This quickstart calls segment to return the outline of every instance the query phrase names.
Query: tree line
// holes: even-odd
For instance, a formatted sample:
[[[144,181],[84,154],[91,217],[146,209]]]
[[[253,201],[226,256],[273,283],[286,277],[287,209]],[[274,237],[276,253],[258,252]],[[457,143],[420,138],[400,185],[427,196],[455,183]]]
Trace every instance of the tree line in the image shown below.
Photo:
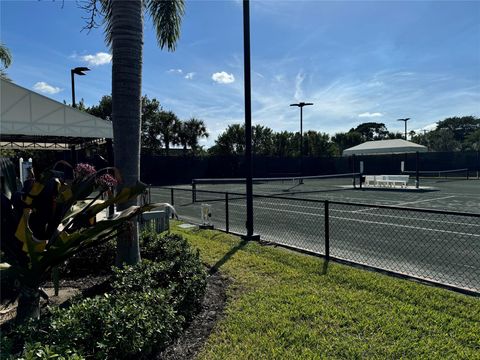
[[[336,133],[332,138],[326,133],[310,130],[303,133],[302,152],[300,148],[301,141],[300,132],[292,132],[286,131],[276,132],[269,128],[261,125],[256,125],[252,127],[252,145],[253,153],[257,155],[287,157],[299,157],[301,152],[305,156],[317,157],[322,156],[340,156],[344,149],[357,145],[366,141],[403,138],[401,133],[390,132],[383,123],[368,122],[351,129],[347,132]],[[244,125],[236,124],[227,126],[229,127],[215,140],[215,145],[208,149],[208,154],[213,155],[240,155],[244,153],[245,137],[245,129]]]
[[[426,146],[427,146],[430,151],[480,151],[480,118],[473,116],[464,116],[462,117],[451,117],[438,122],[436,128],[432,131],[421,133],[410,132],[410,135],[413,142]]]
[[[171,145],[176,146],[181,146],[183,154],[199,155],[204,149],[199,144],[200,138],[206,138],[209,136],[204,121],[193,117],[187,120],[181,121],[174,112],[164,110],[156,98],[151,99],[145,94],[141,99],[141,141],[142,153],[147,154],[157,154],[170,155]],[[81,110],[85,111],[97,117],[107,120],[111,120],[112,116],[112,96],[106,95],[101,98],[98,105],[94,105],[90,107],[86,107],[82,99],[77,107]]]
[[[174,112],[164,110],[156,98],[150,99],[146,95],[142,97],[141,128],[141,137],[142,153],[146,154],[171,155],[171,146],[181,146],[183,155],[191,155],[195,156],[204,155],[243,155],[245,150],[245,128],[243,124],[233,124],[228,126],[226,130],[219,135],[213,146],[206,150],[199,144],[200,139],[209,136],[204,121],[193,117],[182,122]],[[309,130],[303,133],[302,150],[303,156],[311,157],[330,156],[341,156],[344,150],[367,141],[394,139],[404,139],[404,132],[390,132],[384,123],[372,122],[365,122],[346,132],[339,132],[333,135],[313,130]],[[418,133],[414,131],[409,132],[410,141],[427,146],[430,151],[480,151],[480,118],[473,116],[450,117],[438,122],[435,129]],[[296,157],[300,156],[300,133],[287,131],[276,132],[267,126],[255,125],[252,129],[252,149],[254,154],[263,156]],[[111,119],[112,107],[112,97],[107,95],[102,97],[98,105],[86,107],[83,100],[78,104],[78,108],[103,119]]]
[[[404,139],[404,133],[398,132],[390,132],[384,123],[367,122],[352,128],[347,132],[340,132],[330,137],[327,133],[310,130],[304,132],[302,152],[304,156],[318,157],[323,156],[341,156],[343,150],[360,144],[367,141],[395,139]],[[473,116],[464,116],[462,117],[450,117],[438,122],[434,130],[422,133],[410,132],[410,141],[426,146],[431,151],[480,151],[480,118]],[[254,154],[258,155],[288,157],[298,157],[300,153],[300,133],[284,131],[276,132],[265,126],[257,125],[252,127],[252,145]],[[244,125],[238,124],[228,125],[226,130],[215,140],[215,145],[208,150],[208,154],[215,155],[240,155],[244,153],[245,135]]]

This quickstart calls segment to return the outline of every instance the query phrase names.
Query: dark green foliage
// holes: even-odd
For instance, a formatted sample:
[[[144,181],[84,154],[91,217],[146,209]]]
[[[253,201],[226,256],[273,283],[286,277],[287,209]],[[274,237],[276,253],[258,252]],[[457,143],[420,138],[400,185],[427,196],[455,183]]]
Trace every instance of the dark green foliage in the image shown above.
[[[111,272],[111,268],[115,262],[115,242],[112,240],[93,248],[89,248],[82,251],[72,257],[60,268],[61,278],[77,278],[89,275],[95,275],[95,276],[107,274]]]
[[[165,270],[164,276],[171,281],[170,287],[174,296],[177,301],[177,311],[189,321],[199,306],[204,294],[206,283],[206,273],[200,259],[198,251],[194,254],[191,250],[187,242],[182,236],[175,234],[171,234],[161,235],[153,233],[146,233],[143,237],[142,255],[144,259],[148,259],[162,265]],[[159,282],[163,281],[158,277]]]

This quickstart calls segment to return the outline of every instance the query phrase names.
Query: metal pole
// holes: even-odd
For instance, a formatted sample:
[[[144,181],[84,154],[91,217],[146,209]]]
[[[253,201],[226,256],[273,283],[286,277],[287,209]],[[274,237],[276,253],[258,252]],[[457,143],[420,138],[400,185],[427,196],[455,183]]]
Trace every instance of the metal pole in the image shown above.
[[[229,195],[227,191],[225,194],[225,218],[226,232],[229,233]]]
[[[417,150],[416,155],[416,178],[415,183],[417,190],[419,187],[419,153]]]
[[[303,106],[300,106],[300,176],[304,175],[303,174]]]
[[[75,98],[75,91],[74,76],[74,72],[75,71],[71,70],[71,79],[72,95],[72,107],[74,108],[76,107]]]
[[[169,189],[171,190],[171,205],[174,206],[174,190],[173,188]],[[171,217],[172,219],[174,218],[174,214],[172,211]]]
[[[329,201],[325,199],[324,206],[324,220],[325,240],[325,256],[328,261],[330,256],[329,233]]]
[[[405,121],[405,140],[407,140],[407,121]]]
[[[245,148],[246,176],[246,227],[247,233],[244,239],[249,240],[256,239],[259,237],[254,235],[253,210],[253,185],[252,181],[253,175],[252,152],[252,139],[251,116],[251,83],[250,60],[250,30],[249,7],[249,0],[243,0],[243,19],[244,41],[244,85],[245,107],[245,139],[246,143]]]

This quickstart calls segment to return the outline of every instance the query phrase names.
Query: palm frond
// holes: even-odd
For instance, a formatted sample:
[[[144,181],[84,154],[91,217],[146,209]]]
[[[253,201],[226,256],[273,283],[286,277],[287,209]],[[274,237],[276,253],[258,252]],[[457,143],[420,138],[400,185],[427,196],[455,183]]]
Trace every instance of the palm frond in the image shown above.
[[[146,0],[145,5],[148,10],[150,15],[152,18],[156,31],[157,40],[159,45],[162,49],[166,46],[169,51],[174,51],[176,47],[176,43],[180,36],[181,21],[185,11],[185,7],[184,0]]]

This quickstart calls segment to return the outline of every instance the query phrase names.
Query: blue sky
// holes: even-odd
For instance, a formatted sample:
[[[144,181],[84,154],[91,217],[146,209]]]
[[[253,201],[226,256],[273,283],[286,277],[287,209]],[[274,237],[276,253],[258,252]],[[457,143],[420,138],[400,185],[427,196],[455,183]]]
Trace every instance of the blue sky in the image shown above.
[[[288,107],[291,102],[307,101],[315,103],[304,110],[304,129],[311,129],[332,134],[349,129],[365,121],[384,122],[390,131],[403,131],[403,124],[395,119],[410,116],[409,129],[431,128],[432,124],[449,116],[480,115],[480,1],[270,1],[251,1],[252,105],[254,123],[268,126],[276,130],[299,131],[299,109]],[[149,19],[145,23],[143,92],[150,97],[157,97],[164,109],[173,111],[183,120],[193,116],[204,120],[212,137],[202,143],[209,147],[228,124],[244,122],[243,74],[242,2],[232,1],[187,1],[181,36],[175,53],[160,50],[156,45],[155,34]],[[86,13],[73,1],[37,1],[1,1],[1,41],[10,48],[14,61],[7,72],[16,84],[39,91],[57,100],[71,102],[70,67],[87,65],[92,69],[86,77],[76,77],[77,100],[83,97],[87,105],[97,104],[102,95],[111,93],[111,64],[101,28],[89,32],[83,31]]]

